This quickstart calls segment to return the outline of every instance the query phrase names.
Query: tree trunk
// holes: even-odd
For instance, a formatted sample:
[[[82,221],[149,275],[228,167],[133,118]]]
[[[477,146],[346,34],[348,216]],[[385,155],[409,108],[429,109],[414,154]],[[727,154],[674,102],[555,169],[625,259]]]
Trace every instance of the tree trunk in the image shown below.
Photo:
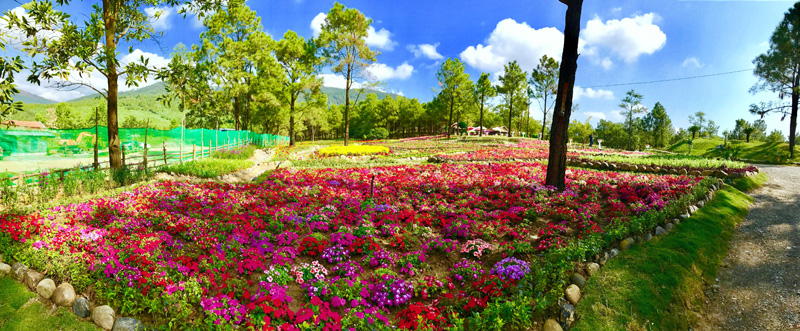
[[[347,146],[349,142],[349,118],[350,120],[349,113],[349,107],[350,95],[349,95],[351,83],[351,69],[349,65],[348,66],[346,78],[347,79],[346,84],[345,106],[344,117],[344,146]]]
[[[790,121],[789,145],[790,153],[790,158],[794,158],[794,149],[796,141],[797,120],[798,114],[798,102],[800,99],[800,92],[798,92],[798,86],[800,86],[800,75],[796,75],[792,92],[791,110]]]
[[[511,91],[509,99],[509,116],[508,125],[507,130],[508,128],[507,136],[510,137],[512,136],[512,130],[513,130],[512,126],[512,122],[513,102],[513,91]]]
[[[234,129],[238,131],[240,128],[240,105],[239,98],[235,96],[234,101],[234,115],[235,127]]]
[[[451,98],[449,116],[449,120],[446,126],[447,132],[447,138],[449,139],[451,136],[451,130],[453,114],[454,104],[454,95],[451,94]]]
[[[295,102],[295,98],[293,93],[290,99],[290,113],[289,130],[290,146],[294,146],[296,141],[295,132],[295,119],[294,114]]]
[[[479,130],[479,137],[482,137],[483,135],[483,124],[484,114],[483,116],[484,108],[484,95],[481,95],[480,111]]]
[[[569,119],[571,115],[574,84],[577,67],[579,34],[580,30],[580,20],[583,0],[559,0],[568,6],[566,13],[564,33],[565,37],[559,76],[559,88],[556,99],[551,130],[549,153],[549,162],[547,168],[546,185],[554,186],[559,190],[565,190],[566,162],[566,157]]]
[[[750,134],[746,134],[746,142],[749,143],[750,139]]]
[[[111,169],[118,169],[122,167],[120,144],[118,122],[117,114],[118,110],[118,79],[117,66],[114,56],[110,56],[106,61],[107,69],[107,85],[108,89],[107,102],[107,114],[108,126],[107,128],[109,144],[109,161]],[[107,54],[116,54],[116,42],[115,37],[118,11],[116,13],[109,0],[103,0],[103,10],[105,30],[105,34],[106,50]]]
[[[547,102],[547,98],[545,97],[544,99],[543,116],[542,126],[541,133],[539,140],[544,140],[544,135],[546,124],[547,106],[546,107]]]

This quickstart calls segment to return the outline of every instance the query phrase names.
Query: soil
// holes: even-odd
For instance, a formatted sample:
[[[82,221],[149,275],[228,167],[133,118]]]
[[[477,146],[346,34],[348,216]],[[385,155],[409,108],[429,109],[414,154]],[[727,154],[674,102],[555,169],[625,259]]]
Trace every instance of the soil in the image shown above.
[[[728,255],[724,260],[717,281],[706,290],[707,300],[707,313],[698,323],[695,330],[800,330],[800,212],[800,167],[759,165],[760,169],[770,176],[768,183],[750,194],[756,202],[744,221],[739,225],[731,243]]]

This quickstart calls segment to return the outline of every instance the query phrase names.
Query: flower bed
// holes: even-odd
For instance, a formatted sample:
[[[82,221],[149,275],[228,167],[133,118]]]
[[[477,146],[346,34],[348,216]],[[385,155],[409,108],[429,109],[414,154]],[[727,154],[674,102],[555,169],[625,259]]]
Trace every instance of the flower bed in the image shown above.
[[[574,170],[568,176],[568,189],[559,193],[543,185],[544,167],[534,163],[503,164],[451,164],[360,169],[278,170],[263,184],[241,184],[160,182],[112,197],[57,208],[38,215],[0,217],[0,251],[62,278],[78,278],[79,291],[92,283],[97,297],[118,308],[121,315],[149,315],[156,324],[220,326],[277,327],[290,330],[307,327],[379,327],[387,322],[410,328],[415,325],[436,328],[465,322],[461,319],[489,314],[494,302],[522,292],[530,298],[518,307],[530,310],[531,299],[539,311],[554,304],[573,261],[584,259],[631,233],[641,233],[683,210],[694,197],[704,194],[707,183],[699,177],[641,175]],[[370,180],[375,173],[375,187],[371,193]]]
[[[322,157],[341,156],[354,156],[377,155],[388,155],[390,152],[389,148],[382,146],[356,145],[351,145],[349,146],[330,146],[317,150],[317,155]]]

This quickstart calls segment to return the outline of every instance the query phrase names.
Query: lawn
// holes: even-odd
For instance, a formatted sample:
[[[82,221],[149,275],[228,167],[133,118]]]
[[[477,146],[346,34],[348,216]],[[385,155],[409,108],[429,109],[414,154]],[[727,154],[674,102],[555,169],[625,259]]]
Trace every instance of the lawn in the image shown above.
[[[688,154],[710,158],[731,156],[734,158],[745,160],[752,163],[771,164],[780,164],[790,162],[800,162],[800,147],[795,146],[795,157],[792,159],[788,159],[789,152],[788,143],[773,143],[757,141],[748,142],[735,140],[727,142],[731,146],[731,150],[727,151],[716,147],[723,145],[724,141],[722,138],[713,138],[711,139],[699,138],[694,140],[692,146],[686,141],[679,142],[669,147],[668,150],[675,153]]]

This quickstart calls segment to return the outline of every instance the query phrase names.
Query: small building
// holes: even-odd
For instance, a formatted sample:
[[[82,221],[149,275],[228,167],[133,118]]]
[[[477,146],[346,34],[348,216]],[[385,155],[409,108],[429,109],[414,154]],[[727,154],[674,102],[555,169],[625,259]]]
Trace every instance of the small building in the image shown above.
[[[42,123],[38,121],[27,121],[13,120],[9,120],[1,123],[0,124],[7,128],[12,127],[24,129],[43,130],[48,128]]]
[[[504,126],[500,126],[496,127],[492,127],[491,131],[490,135],[508,135],[509,130]]]

